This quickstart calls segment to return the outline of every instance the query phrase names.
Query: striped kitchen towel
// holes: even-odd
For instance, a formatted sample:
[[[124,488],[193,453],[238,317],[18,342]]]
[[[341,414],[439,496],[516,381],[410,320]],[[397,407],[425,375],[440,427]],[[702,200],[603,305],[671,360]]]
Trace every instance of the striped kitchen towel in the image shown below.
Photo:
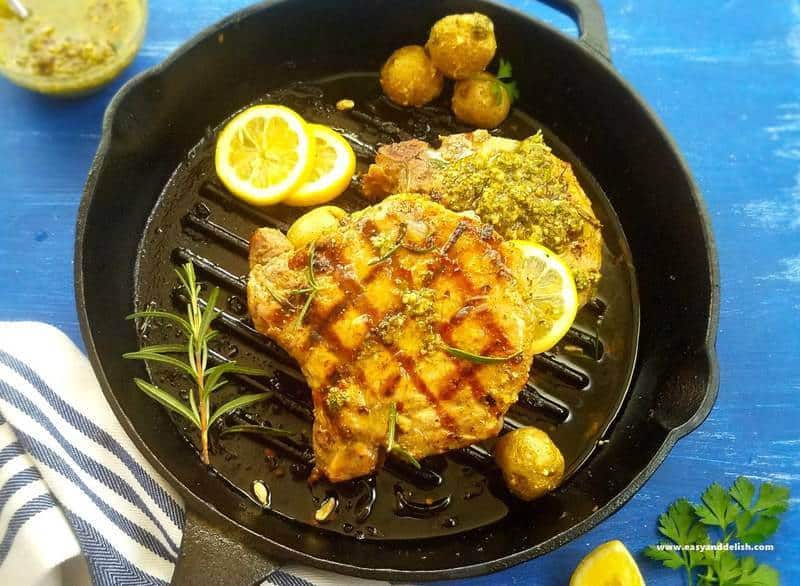
[[[46,324],[27,322],[0,323],[0,585],[66,585],[165,584],[170,581],[180,546],[185,515],[180,496],[152,469],[123,430],[106,401],[87,359],[63,333]],[[286,567],[271,574],[264,583],[297,585],[378,584],[302,567]]]

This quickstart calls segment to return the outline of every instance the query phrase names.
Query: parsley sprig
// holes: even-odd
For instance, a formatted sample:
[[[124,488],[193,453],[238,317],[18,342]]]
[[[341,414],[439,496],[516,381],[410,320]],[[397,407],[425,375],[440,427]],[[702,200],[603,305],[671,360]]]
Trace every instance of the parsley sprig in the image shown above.
[[[512,78],[512,67],[509,61],[501,58],[496,76],[498,83],[494,89],[495,97],[498,104],[502,103],[502,96],[501,92],[504,87],[509,97],[511,103],[515,102],[520,97],[520,93],[516,83]]]
[[[776,570],[765,564],[760,564],[751,556],[739,558],[732,551],[719,548],[714,550],[697,547],[711,545],[723,546],[730,543],[761,544],[775,533],[780,523],[779,516],[788,509],[789,488],[769,483],[762,483],[759,490],[748,478],[739,477],[728,491],[717,483],[710,485],[702,495],[700,504],[694,504],[685,499],[681,499],[672,504],[667,511],[659,517],[659,532],[671,542],[662,541],[659,545],[676,545],[684,547],[679,551],[650,546],[643,551],[646,556],[672,569],[685,569],[688,584],[726,586],[777,586],[780,581]]]

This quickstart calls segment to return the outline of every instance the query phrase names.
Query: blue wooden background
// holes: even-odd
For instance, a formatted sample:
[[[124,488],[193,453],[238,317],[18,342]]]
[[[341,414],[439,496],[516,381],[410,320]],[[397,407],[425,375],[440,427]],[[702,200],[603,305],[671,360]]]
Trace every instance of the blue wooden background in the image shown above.
[[[800,0],[604,0],[615,65],[661,116],[685,155],[707,200],[719,248],[722,276],[722,312],[718,346],[722,375],[720,397],[710,417],[696,432],[682,440],[658,472],[622,510],[585,536],[549,555],[495,575],[463,582],[471,584],[565,584],[578,559],[597,544],[619,537],[636,553],[656,539],[656,518],[676,497],[695,496],[711,481],[730,483],[738,474],[792,485],[794,506],[774,540],[776,551],[759,556],[780,570],[784,584],[800,584],[800,358],[800,44]],[[103,110],[116,88],[131,75],[162,60],[190,35],[246,4],[246,0],[161,0],[150,3],[151,18],[145,44],[134,64],[115,84],[95,96],[73,101],[58,101],[34,95],[0,80],[0,320],[34,319],[56,324],[80,344],[72,287],[74,222],[85,177],[98,142]],[[532,0],[510,2],[566,31],[576,32],[571,21]],[[649,584],[681,584],[681,574],[660,569],[639,558]]]

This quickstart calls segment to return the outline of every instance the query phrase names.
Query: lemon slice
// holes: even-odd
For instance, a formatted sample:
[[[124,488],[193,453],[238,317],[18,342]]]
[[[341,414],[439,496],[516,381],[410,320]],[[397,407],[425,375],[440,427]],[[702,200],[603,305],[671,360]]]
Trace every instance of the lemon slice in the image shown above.
[[[349,185],[355,170],[356,158],[351,146],[341,134],[324,125],[310,124],[309,129],[315,141],[315,160],[304,183],[293,193],[284,199],[283,203],[292,206],[309,206],[316,205],[330,201],[340,195]]]
[[[569,586],[645,586],[645,582],[634,559],[623,543],[617,540],[613,540],[599,546],[591,552],[579,563],[570,580]]]
[[[555,253],[540,245],[529,241],[516,240],[510,242],[519,248],[524,258],[524,277],[527,285],[526,300],[530,303],[534,316],[534,322],[529,336],[529,340],[535,355],[549,350],[558,343],[574,322],[579,304],[574,279],[569,269]]]
[[[255,205],[270,205],[280,202],[304,180],[313,163],[314,141],[306,123],[297,113],[283,106],[271,105],[260,105],[249,108],[236,116],[226,125],[220,134],[216,145],[215,166],[218,175],[227,188],[235,195]]]

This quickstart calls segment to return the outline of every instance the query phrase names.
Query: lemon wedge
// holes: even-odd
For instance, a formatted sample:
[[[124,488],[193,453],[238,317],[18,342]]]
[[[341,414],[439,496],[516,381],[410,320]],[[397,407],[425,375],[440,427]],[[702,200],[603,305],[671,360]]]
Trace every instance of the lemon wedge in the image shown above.
[[[634,559],[623,543],[617,540],[613,540],[599,546],[591,552],[579,563],[570,580],[569,586],[645,586],[645,582]]]
[[[304,183],[290,195],[284,199],[282,203],[292,206],[312,206],[328,202],[340,195],[349,185],[356,168],[356,157],[350,145],[342,135],[327,126],[315,124],[310,124],[309,129],[315,141],[315,153],[314,162]]]
[[[546,352],[557,344],[573,324],[579,305],[574,279],[569,269],[557,254],[538,244],[530,241],[515,240],[510,243],[519,248],[524,258],[524,268],[523,272],[526,283],[526,299],[530,304],[534,314],[534,323],[528,338],[535,354]]]
[[[270,205],[280,202],[304,181],[314,161],[314,139],[306,123],[297,113],[286,107],[275,105],[259,105],[247,109],[236,116],[224,127],[217,141],[215,156],[216,174],[233,194],[255,205]]]

